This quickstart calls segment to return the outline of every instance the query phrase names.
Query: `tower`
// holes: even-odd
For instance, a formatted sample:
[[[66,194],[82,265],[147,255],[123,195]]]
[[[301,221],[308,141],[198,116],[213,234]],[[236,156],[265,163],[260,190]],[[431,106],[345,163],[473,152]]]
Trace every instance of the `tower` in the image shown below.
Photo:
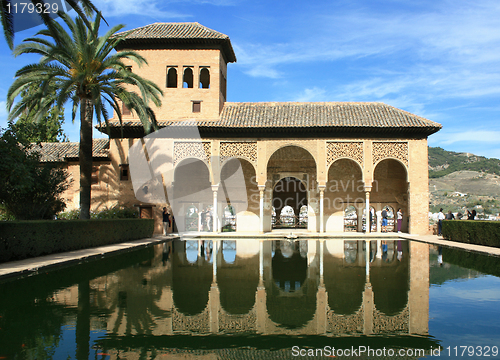
[[[131,30],[118,34],[124,37],[115,50],[133,50],[145,58],[148,64],[140,67],[133,62],[127,63],[132,71],[145,78],[155,82],[164,92],[161,108],[154,108],[155,113],[158,121],[203,120],[217,120],[226,100],[227,66],[228,62],[235,62],[236,58],[228,36],[203,26],[198,23],[156,23]],[[124,121],[138,120],[137,116],[123,106],[122,112]]]

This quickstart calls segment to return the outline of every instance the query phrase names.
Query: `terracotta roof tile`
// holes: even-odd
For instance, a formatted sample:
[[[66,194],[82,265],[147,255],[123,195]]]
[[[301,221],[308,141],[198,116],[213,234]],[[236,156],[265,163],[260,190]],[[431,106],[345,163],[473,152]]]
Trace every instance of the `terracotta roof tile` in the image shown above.
[[[77,159],[79,156],[79,142],[47,143],[43,142],[39,144],[34,144],[31,151],[36,151],[40,153],[42,162],[62,162],[72,158]],[[108,158],[109,143],[109,139],[94,139],[93,144],[93,157],[100,158]]]
[[[159,22],[148,25],[116,34],[115,36],[123,36],[123,41],[118,45],[117,49],[121,49],[127,44],[132,48],[136,45],[143,45],[149,43],[181,43],[185,42],[192,43],[213,43],[222,44],[228,62],[236,62],[236,57],[228,36],[224,34],[206,27],[196,22],[190,23],[161,23]]]
[[[380,133],[389,132],[393,134],[399,133],[415,133],[429,135],[438,131],[442,126],[438,123],[382,103],[369,102],[363,103],[341,102],[308,103],[290,102],[265,102],[261,103],[225,103],[224,107],[219,120],[211,121],[180,121],[158,120],[159,127],[171,126],[176,127],[196,126],[200,129],[218,131],[245,129],[277,131],[320,129],[327,131],[334,131],[341,130],[345,132],[374,131],[375,129]],[[138,121],[123,121],[124,128],[141,130],[143,125]],[[116,122],[110,122],[111,127],[119,128],[120,124]]]

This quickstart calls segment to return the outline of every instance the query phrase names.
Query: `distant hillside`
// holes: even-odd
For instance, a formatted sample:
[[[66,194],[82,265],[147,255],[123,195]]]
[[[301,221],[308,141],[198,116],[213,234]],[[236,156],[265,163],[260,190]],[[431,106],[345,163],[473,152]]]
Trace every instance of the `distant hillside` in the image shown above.
[[[429,178],[437,178],[442,177],[457,171],[474,171],[500,175],[500,160],[492,158],[488,159],[488,158],[467,153],[459,153],[445,150],[439,147],[429,147]]]

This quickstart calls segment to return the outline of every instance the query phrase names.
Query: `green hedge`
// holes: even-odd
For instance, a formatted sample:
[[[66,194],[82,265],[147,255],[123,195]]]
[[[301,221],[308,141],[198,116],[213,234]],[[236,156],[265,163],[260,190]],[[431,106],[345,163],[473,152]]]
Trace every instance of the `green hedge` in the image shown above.
[[[61,252],[70,251],[135,240],[152,236],[154,228],[154,219],[104,219],[102,220],[67,220],[55,221],[51,220],[0,222],[0,263],[15,260]]]
[[[494,221],[459,220],[450,220],[448,221],[443,221],[442,226],[442,234],[445,239],[460,242],[472,244],[500,247],[500,222]]]

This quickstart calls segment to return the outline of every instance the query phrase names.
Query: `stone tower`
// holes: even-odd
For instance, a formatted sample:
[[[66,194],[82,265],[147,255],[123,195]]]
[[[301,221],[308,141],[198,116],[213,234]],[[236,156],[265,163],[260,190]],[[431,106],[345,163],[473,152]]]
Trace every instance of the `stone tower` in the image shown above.
[[[208,28],[198,23],[156,23],[131,30],[118,34],[123,36],[123,41],[116,47],[116,51],[125,50],[132,50],[138,53],[146,59],[149,64],[139,67],[136,63],[129,62],[130,70],[147,79],[154,81],[164,92],[161,108],[154,108],[158,121],[201,120],[218,120],[224,104],[226,100],[227,64],[237,60],[228,36]],[[121,108],[124,121],[138,120],[137,116],[125,108]]]

